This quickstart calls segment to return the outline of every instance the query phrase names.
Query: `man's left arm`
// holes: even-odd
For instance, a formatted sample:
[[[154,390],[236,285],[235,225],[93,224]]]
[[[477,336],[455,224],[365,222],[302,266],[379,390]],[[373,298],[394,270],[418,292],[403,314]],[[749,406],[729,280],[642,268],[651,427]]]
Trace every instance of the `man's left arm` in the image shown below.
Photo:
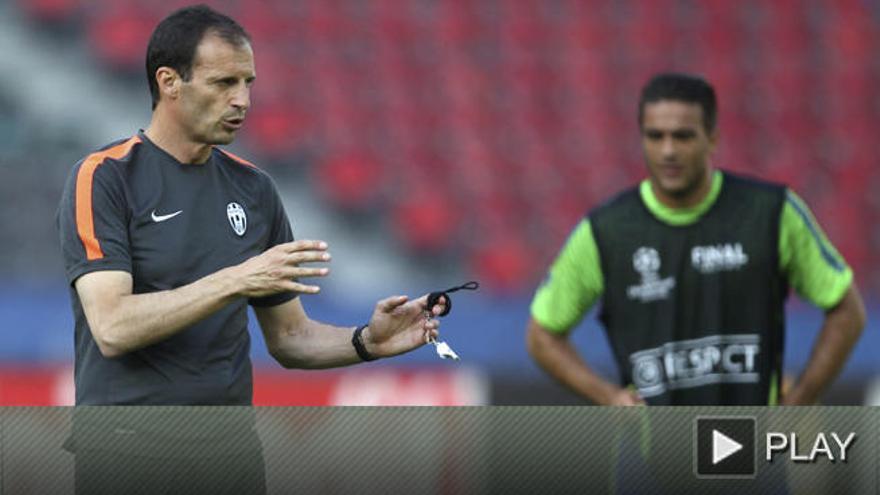
[[[806,367],[790,391],[781,398],[781,405],[803,405],[814,404],[839,373],[862,332],[866,319],[863,301],[854,280],[852,271],[822,231],[806,204],[793,191],[787,191],[786,201],[783,207],[780,230],[780,267],[787,276],[790,284],[801,297],[825,311],[825,318]]]
[[[318,369],[345,366],[362,362],[351,341],[355,327],[337,327],[310,319],[297,298],[275,306],[254,307],[269,351],[273,358],[286,368]],[[426,317],[427,300],[426,296],[410,301],[407,296],[393,296],[378,302],[367,326],[362,333],[362,342],[367,353],[376,358],[390,357],[410,351],[425,344],[427,336],[438,337],[439,320]],[[434,316],[443,312],[445,300],[433,307]]]
[[[358,327],[339,327],[309,319],[296,292],[287,292],[249,300],[256,314],[270,354],[285,368],[327,368],[351,365],[362,361],[352,343],[353,332]],[[393,296],[378,302],[369,323],[361,333],[361,341],[367,353],[374,358],[388,357],[410,351],[426,343],[426,336],[438,337],[439,320],[426,317],[427,295],[412,301],[406,296]],[[293,240],[293,233],[278,190],[269,176],[265,174],[264,197],[268,208],[271,213],[271,229],[266,249]],[[434,315],[439,315],[445,307],[445,297],[431,309]]]
[[[866,316],[862,298],[854,282],[848,289],[839,303],[826,312],[824,321],[805,369],[789,392],[781,398],[781,405],[808,405],[815,404],[822,393],[839,373],[858,339],[865,324]]]

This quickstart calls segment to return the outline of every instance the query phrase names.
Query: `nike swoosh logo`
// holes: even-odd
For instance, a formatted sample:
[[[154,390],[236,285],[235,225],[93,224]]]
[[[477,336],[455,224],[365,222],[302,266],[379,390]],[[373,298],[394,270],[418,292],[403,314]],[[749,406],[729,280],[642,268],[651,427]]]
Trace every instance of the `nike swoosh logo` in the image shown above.
[[[152,211],[151,216],[153,221],[157,223],[165,221],[170,219],[182,213],[182,210],[178,210],[178,211],[170,214],[162,215],[157,215],[155,210]]]

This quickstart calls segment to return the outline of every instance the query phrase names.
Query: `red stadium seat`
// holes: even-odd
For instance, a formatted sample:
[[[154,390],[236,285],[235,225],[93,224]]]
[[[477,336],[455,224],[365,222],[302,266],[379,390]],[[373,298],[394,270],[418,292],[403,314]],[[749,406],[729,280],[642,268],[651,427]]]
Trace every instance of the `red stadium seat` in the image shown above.
[[[534,262],[534,252],[523,240],[521,236],[510,232],[506,232],[483,238],[484,244],[473,250],[470,259],[470,270],[481,283],[491,290],[500,291],[517,291],[525,285],[533,282],[537,268]]]
[[[56,23],[69,21],[76,17],[82,7],[84,6],[85,0],[20,0],[20,4],[27,14],[41,22]]]
[[[277,106],[269,107],[262,105],[249,112],[247,118],[244,135],[248,143],[268,157],[281,159],[295,150],[314,133],[310,124],[310,115],[294,107]]]
[[[410,249],[421,254],[441,253],[448,249],[458,241],[457,233],[460,214],[456,204],[440,190],[428,188],[427,185],[414,184],[398,202],[393,208],[393,226],[398,238]]]
[[[365,155],[350,154],[331,158],[320,163],[317,169],[317,176],[320,181],[322,191],[335,205],[351,210],[366,209],[371,206],[381,193],[380,189],[384,183],[383,169],[377,161]]]
[[[89,26],[89,39],[91,45],[100,59],[114,69],[126,71],[139,71],[143,69],[144,52],[152,32],[161,17],[150,11],[144,10],[140,11],[135,10],[134,6],[122,6],[100,12]]]

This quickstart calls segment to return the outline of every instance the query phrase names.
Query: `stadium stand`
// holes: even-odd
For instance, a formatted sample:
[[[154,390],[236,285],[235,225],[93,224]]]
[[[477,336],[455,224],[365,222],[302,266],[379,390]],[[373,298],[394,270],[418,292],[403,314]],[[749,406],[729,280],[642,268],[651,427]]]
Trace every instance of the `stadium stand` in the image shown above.
[[[721,142],[715,164],[728,169],[785,181],[807,200],[831,238],[854,267],[865,294],[876,294],[880,286],[880,199],[873,193],[880,185],[874,145],[880,129],[880,9],[863,0],[623,1],[381,0],[357,1],[222,0],[205,2],[237,18],[254,36],[258,77],[242,142],[249,156],[279,176],[286,168],[309,174],[315,192],[341,216],[378,237],[387,236],[415,258],[443,261],[425,266],[444,273],[453,268],[481,281],[498,312],[480,321],[487,331],[474,342],[503,343],[504,351],[472,350],[474,358],[494,370],[525,359],[519,340],[507,342],[505,334],[522,325],[524,301],[501,298],[529,294],[577,219],[617,190],[640,179],[644,173],[637,137],[635,103],[639,88],[653,71],[670,69],[704,74],[719,90]],[[10,233],[14,226],[28,243],[8,243],[0,273],[22,276],[41,271],[57,278],[57,252],[53,226],[18,221],[17,211],[29,210],[49,219],[68,166],[94,145],[92,137],[59,143],[56,149],[39,149],[47,140],[38,135],[25,139],[21,115],[0,89],[0,172],[0,191],[12,207],[0,211],[0,227]],[[160,17],[190,1],[80,0],[14,0],[36,33],[47,33],[88,49],[89,56],[122,86],[143,87],[143,53],[151,30]],[[50,161],[58,166],[48,178],[29,164]],[[22,360],[57,352],[29,346]],[[59,294],[54,307],[67,307],[66,294]],[[68,339],[68,328],[59,326],[56,337]],[[875,366],[865,353],[861,370]]]
[[[810,200],[830,235],[860,273],[877,262],[877,236],[864,236],[879,210],[865,191],[878,180],[869,148],[878,132],[878,23],[859,1],[705,2],[491,2],[458,0],[447,2],[291,2],[264,0],[256,2],[221,1],[218,6],[239,17],[255,37],[259,77],[246,136],[254,151],[271,160],[307,147],[323,196],[346,212],[378,207],[378,214],[392,217],[392,233],[413,251],[455,253],[478,269],[489,287],[504,289],[530,287],[542,275],[536,271],[552,256],[576,219],[612,191],[638,179],[642,173],[634,129],[633,103],[639,84],[655,70],[672,69],[703,73],[720,89],[722,142],[718,165],[786,181]],[[21,0],[31,15],[45,20],[79,19],[94,53],[108,68],[123,72],[141,71],[143,47],[153,24],[174,5],[146,6],[141,2]]]

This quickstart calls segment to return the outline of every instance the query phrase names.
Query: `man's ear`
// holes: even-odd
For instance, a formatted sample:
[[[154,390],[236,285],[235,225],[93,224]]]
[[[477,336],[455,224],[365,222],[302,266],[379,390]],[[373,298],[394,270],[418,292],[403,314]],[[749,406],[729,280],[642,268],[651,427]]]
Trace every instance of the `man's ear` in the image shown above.
[[[160,99],[167,98],[173,100],[178,98],[182,81],[182,79],[177,71],[169,67],[164,66],[157,69],[155,75],[161,97]]]
[[[708,136],[710,145],[710,152],[714,152],[717,147],[718,142],[719,138],[719,131],[717,125]]]

